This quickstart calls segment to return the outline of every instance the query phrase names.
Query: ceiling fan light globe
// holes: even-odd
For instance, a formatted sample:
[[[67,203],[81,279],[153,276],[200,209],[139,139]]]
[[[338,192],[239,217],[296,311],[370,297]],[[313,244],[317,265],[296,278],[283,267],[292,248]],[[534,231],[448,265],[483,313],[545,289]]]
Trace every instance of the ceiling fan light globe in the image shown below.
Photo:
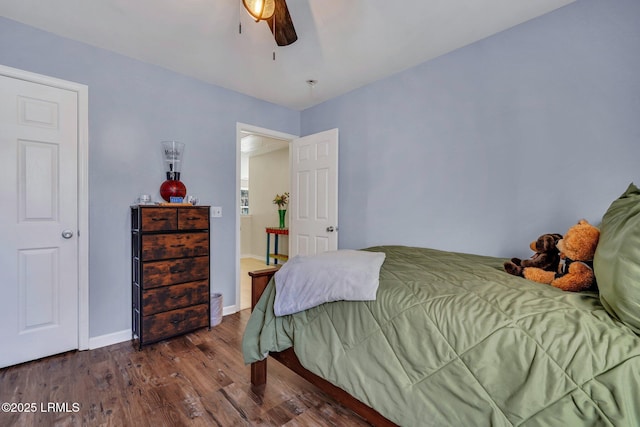
[[[274,13],[275,9],[275,0],[243,0],[243,4],[248,13],[254,18],[256,22],[268,19],[272,17]]]

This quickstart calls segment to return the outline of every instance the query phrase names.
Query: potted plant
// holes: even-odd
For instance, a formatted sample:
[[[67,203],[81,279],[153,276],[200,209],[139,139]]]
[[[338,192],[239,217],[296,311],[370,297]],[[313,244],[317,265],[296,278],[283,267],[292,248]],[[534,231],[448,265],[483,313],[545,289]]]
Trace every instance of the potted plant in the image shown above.
[[[277,193],[275,197],[272,202],[278,206],[279,220],[279,228],[285,228],[285,221],[286,209],[288,202],[289,198],[289,194],[290,193],[286,192],[281,195]]]

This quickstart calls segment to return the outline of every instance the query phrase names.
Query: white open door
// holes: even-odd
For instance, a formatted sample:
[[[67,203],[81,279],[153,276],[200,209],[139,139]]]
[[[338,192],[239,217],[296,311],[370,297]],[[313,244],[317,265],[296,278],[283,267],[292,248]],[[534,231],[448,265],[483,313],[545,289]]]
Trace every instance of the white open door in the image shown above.
[[[333,129],[293,140],[291,146],[291,190],[289,207],[290,211],[289,226],[289,256],[302,255],[312,255],[326,251],[338,249],[338,129]]]
[[[0,353],[0,367],[11,365],[78,348],[79,341],[78,180],[78,92],[71,91],[0,75],[0,178],[3,183],[0,195],[4,207],[0,211],[0,293],[0,339],[3,349]]]

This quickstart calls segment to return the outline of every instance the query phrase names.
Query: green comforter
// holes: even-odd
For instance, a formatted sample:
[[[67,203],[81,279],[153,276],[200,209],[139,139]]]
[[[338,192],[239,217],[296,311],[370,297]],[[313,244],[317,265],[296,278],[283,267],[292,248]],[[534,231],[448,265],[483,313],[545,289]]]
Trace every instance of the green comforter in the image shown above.
[[[594,293],[571,293],[509,275],[502,270],[502,259],[417,248],[387,246],[367,249],[386,252],[376,301],[328,303],[294,315],[276,318],[273,313],[274,283],[270,283],[251,316],[245,332],[243,348],[246,363],[263,359],[267,351],[280,351],[292,346],[303,366],[345,390],[401,426],[617,426],[640,426],[640,338],[627,327],[609,316]]]

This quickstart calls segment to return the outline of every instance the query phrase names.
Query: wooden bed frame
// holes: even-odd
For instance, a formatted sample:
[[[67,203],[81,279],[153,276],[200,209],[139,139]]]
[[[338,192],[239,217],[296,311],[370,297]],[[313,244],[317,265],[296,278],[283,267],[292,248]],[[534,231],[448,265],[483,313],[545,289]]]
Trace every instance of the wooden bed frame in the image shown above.
[[[372,408],[366,405],[343,390],[304,368],[299,361],[292,348],[279,352],[273,352],[269,353],[270,356],[302,377],[316,386],[339,403],[355,412],[367,421],[375,426],[395,426],[397,425],[384,417]],[[250,272],[252,286],[251,295],[251,305],[252,311],[270,280],[280,266],[272,268]],[[267,380],[267,359],[251,364],[251,383],[256,386],[265,385]]]

